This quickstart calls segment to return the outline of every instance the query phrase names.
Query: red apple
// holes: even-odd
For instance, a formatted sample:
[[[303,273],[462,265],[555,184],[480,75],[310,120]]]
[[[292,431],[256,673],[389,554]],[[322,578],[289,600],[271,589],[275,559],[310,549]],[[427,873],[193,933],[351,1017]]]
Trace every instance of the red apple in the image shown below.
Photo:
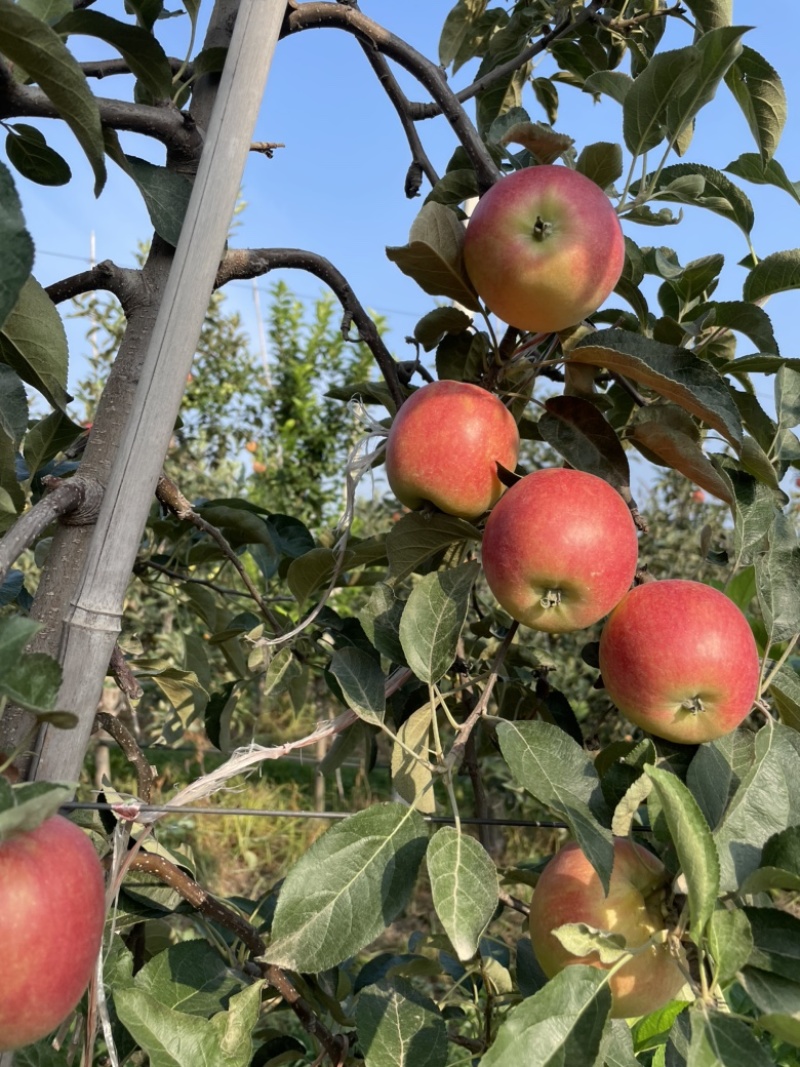
[[[665,580],[646,583],[631,590],[612,613],[602,632],[599,651],[600,670],[608,695],[624,715],[641,728],[661,738],[685,744],[695,744],[711,740],[733,731],[751,711],[758,692],[760,665],[756,643],[746,618],[729,597],[709,586],[688,580]]]
[[[599,308],[617,284],[624,264],[624,240],[616,212],[603,190],[587,177],[564,166],[544,165],[523,169],[499,180],[480,199],[467,226],[464,247],[464,265],[474,288],[492,312],[508,324],[530,332],[556,332],[578,323]]]
[[[586,957],[576,957],[569,953],[551,931],[565,924],[584,923],[597,929],[623,935],[626,947],[637,948],[667,926],[662,909],[668,877],[662,862],[649,851],[625,838],[615,838],[613,870],[607,897],[596,871],[577,844],[569,843],[547,864],[536,885],[531,902],[529,924],[534,953],[546,975],[552,977],[570,964],[582,964],[609,970],[613,964],[602,964],[596,953]],[[612,997],[612,1017],[625,1018],[643,1015],[662,1007],[678,995],[685,980],[666,942],[650,947],[624,964],[609,980]]]
[[[529,627],[548,632],[566,632],[589,626],[612,610],[632,584],[637,564],[638,544],[636,529],[630,511],[623,499],[605,480],[573,469],[554,468],[530,473],[510,488],[492,512],[486,524],[482,549],[483,566],[489,587],[502,607],[515,619]]]
[[[499,398],[477,385],[444,380],[423,386],[410,396],[400,408],[392,424],[387,440],[386,471],[390,486],[399,500],[413,510],[427,501],[446,513],[466,519],[477,518],[491,507],[503,493],[504,487],[498,476],[497,463],[512,471],[516,466],[519,447],[519,436],[515,420]]]
[[[26,1046],[49,1034],[66,1018],[78,1002],[90,979],[101,947],[105,910],[104,876],[97,854],[85,833],[68,820],[56,814],[35,829],[11,834],[0,842],[0,942],[3,954],[3,976],[0,982],[0,1051]]]

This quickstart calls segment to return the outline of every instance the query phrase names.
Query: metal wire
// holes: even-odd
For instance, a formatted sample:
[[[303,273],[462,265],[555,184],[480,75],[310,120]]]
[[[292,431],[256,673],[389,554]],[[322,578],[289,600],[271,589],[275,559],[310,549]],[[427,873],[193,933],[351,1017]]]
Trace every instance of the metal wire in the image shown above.
[[[172,815],[231,816],[341,820],[351,817],[355,812],[322,812],[302,810],[293,811],[253,808],[235,808],[166,805],[138,805],[135,810],[143,815],[162,814]],[[466,825],[514,827],[541,829],[569,829],[566,823],[558,822],[516,819],[500,819],[469,817],[460,817],[460,823]],[[74,801],[63,804],[61,810],[70,811],[88,810],[93,811],[110,811],[126,805],[124,801],[113,804],[106,802],[80,802]],[[450,816],[423,815],[425,822],[454,825],[456,820]],[[643,826],[636,829],[650,833],[651,827]]]

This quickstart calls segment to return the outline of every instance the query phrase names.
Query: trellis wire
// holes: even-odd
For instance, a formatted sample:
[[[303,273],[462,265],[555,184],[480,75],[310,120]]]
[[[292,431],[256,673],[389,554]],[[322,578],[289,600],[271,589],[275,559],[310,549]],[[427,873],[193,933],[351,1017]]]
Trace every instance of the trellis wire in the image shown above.
[[[335,821],[349,818],[354,812],[311,811],[307,810],[290,811],[273,809],[154,805],[135,805],[136,814],[196,815],[260,817],[318,819]],[[567,823],[518,819],[502,819],[471,817],[460,817],[459,822],[463,825],[515,827],[539,829],[569,829]],[[126,806],[125,802],[119,803],[70,801],[61,806],[63,811],[114,811]],[[431,823],[453,825],[457,821],[451,816],[422,815],[424,820]],[[652,827],[643,826],[635,828],[644,832],[650,832]]]

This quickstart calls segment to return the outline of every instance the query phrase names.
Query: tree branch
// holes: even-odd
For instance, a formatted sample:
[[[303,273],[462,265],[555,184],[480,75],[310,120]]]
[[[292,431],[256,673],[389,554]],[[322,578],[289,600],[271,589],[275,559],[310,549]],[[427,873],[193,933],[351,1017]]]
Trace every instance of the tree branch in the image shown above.
[[[268,983],[275,988],[294,1012],[304,1029],[324,1047],[333,1064],[340,1064],[347,1047],[347,1039],[342,1035],[334,1035],[325,1027],[282,969],[257,959],[266,953],[266,946],[257,929],[236,911],[212,896],[202,887],[174,864],[162,857],[140,851],[130,862],[128,870],[152,873],[176,891],[193,907],[208,919],[230,930],[247,948],[250,953],[258,962],[260,971]]]
[[[391,58],[415,77],[433,97],[437,107],[435,114],[442,114],[447,120],[469,156],[477,176],[479,189],[484,192],[500,177],[500,173],[459,100],[447,84],[441,69],[407,43],[364,15],[353,6],[324,0],[311,0],[293,7],[285,19],[282,37],[313,28],[333,27],[352,33],[365,45]],[[414,114],[412,104],[411,118],[423,117]]]
[[[435,185],[439,178],[425,151],[410,114],[410,102],[403,92],[385,58],[379,51],[364,40],[359,40],[362,49],[397,113],[406,136],[412,156],[412,166],[423,172],[431,185]],[[410,198],[418,195],[418,190],[409,191],[407,179],[406,196]]]
[[[98,512],[103,491],[98,482],[77,475],[67,480],[50,479],[47,494],[33,507],[22,515],[0,540],[0,586],[4,582],[12,565],[44,532],[55,521],[70,517],[73,525],[91,525]]]
[[[145,299],[146,290],[142,280],[141,271],[119,267],[108,259],[88,270],[53,283],[45,290],[55,305],[84,293],[102,290],[112,293],[119,301],[127,315],[129,309],[135,301]]]
[[[145,804],[149,804],[152,798],[153,770],[140,748],[134,737],[117,717],[106,712],[98,712],[95,717],[95,721],[98,727],[106,731],[116,741],[123,753],[136,771],[138,786],[138,799]]]
[[[357,327],[360,339],[369,347],[385,379],[393,400],[399,409],[405,398],[398,378],[396,362],[385,345],[372,318],[367,314],[345,277],[329,260],[319,254],[301,249],[266,248],[259,249],[229,250],[222,261],[215,284],[217,289],[232,279],[248,279],[261,276],[274,269],[287,268],[301,269],[313,274],[330,287],[340,301],[344,311],[342,329],[346,338],[351,321]]]

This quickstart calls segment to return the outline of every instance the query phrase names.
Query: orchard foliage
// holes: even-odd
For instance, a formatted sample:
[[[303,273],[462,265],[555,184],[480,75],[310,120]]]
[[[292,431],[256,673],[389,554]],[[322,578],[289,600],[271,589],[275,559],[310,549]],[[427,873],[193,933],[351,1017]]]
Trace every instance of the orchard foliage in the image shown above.
[[[781,355],[766,305],[771,295],[800,287],[800,250],[754,248],[750,185],[770,184],[799,199],[777,156],[787,112],[781,78],[734,21],[730,0],[569,0],[457,0],[443,25],[438,58],[427,60],[349,3],[289,3],[283,35],[325,25],[359,37],[402,119],[413,158],[405,190],[425,194],[407,243],[386,252],[433,300],[412,334],[418,358],[397,364],[336,266],[294,249],[226,250],[218,284],[288,266],[310,271],[330,285],[345,310],[340,334],[327,299],[307,319],[285,286],[274,289],[268,329],[277,359],[268,381],[215,295],[134,568],[112,673],[140,715],[140,738],[194,742],[232,759],[171,797],[153,798],[153,774],[128,728],[103,718],[136,769],[138,801],[195,805],[256,764],[332,739],[321,770],[331,776],[351,757],[390,768],[391,793],[331,826],[261,899],[216,899],[196,881],[192,855],[171,853],[157,841],[158,815],[129,806],[82,817],[119,888],[107,928],[103,997],[93,987],[71,1039],[18,1052],[15,1063],[54,1066],[82,1061],[182,1067],[323,1063],[394,1067],[751,1066],[800,1064],[800,657],[800,549],[791,487],[800,463],[800,361]],[[0,480],[0,747],[9,778],[36,776],[28,756],[35,731],[75,726],[76,715],[59,710],[62,674],[46,611],[57,589],[66,607],[79,581],[51,558],[57,523],[82,522],[75,546],[92,538],[83,471],[100,479],[130,410],[146,316],[180,231],[202,142],[192,109],[224,64],[225,48],[210,42],[182,62],[161,47],[162,0],[133,0],[112,17],[70,0],[0,0],[0,106],[8,162],[0,165]],[[741,728],[700,746],[670,744],[633,729],[610,704],[596,670],[599,629],[543,636],[517,626],[492,599],[479,564],[485,515],[473,521],[359,497],[358,480],[372,473],[381,488],[384,438],[404,399],[430,378],[472,383],[498,394],[518,422],[524,450],[507,483],[538,467],[564,464],[606,480],[625,500],[639,527],[639,577],[701,579],[725,593],[749,620],[760,654],[759,700]],[[548,162],[577,169],[606,192],[625,230],[625,268],[612,296],[597,313],[561,333],[529,336],[490,317],[474,290],[461,256],[469,201],[509,173]],[[541,865],[567,835],[579,844],[605,888],[611,881],[615,837],[630,837],[658,854],[669,875],[662,912],[670,948],[687,979],[679,998],[636,1020],[612,1019],[608,971],[576,964],[545,980],[523,921]],[[102,191],[108,158],[125,171],[149,210],[154,240],[139,272],[106,265],[43,289],[15,175],[49,186],[69,182],[72,169],[34,122],[54,112],[70,128]],[[741,297],[714,299],[726,264],[716,251],[684,263],[679,250],[684,212],[711,211],[742,232]],[[701,112],[719,92],[733,94],[753,137],[722,172],[704,162]],[[67,340],[58,305],[98,290],[82,308],[96,334],[96,363],[77,412],[66,392]],[[89,85],[105,61],[78,63],[70,47],[77,34],[115,52],[134,81],[133,100],[103,101]],[[578,144],[559,123],[559,100],[569,92],[619,116],[617,140]],[[51,814],[53,791],[0,778],[0,835]],[[633,947],[590,925],[562,929],[574,955],[616,966]],[[520,816],[568,831],[535,834],[524,852],[498,849],[487,820]],[[452,154],[440,176],[425,153],[423,117],[443,111],[453,127]],[[124,130],[149,133],[167,149],[158,166],[127,152]],[[435,102],[415,105],[399,91],[386,57],[413,73]],[[631,460],[663,486],[650,507],[631,496]],[[282,715],[282,744],[240,749],[263,735]],[[442,75],[465,78],[472,78],[458,100]]]

